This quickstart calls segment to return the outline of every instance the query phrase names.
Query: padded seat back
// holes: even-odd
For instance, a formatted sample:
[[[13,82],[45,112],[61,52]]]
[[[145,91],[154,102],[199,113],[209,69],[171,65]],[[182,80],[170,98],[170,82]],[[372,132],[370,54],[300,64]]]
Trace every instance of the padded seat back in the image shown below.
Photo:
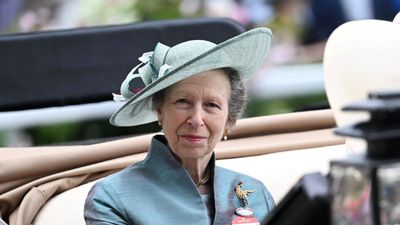
[[[139,63],[138,58],[145,52],[152,51],[158,41],[171,46],[181,42],[193,39],[203,39],[218,43],[222,42],[243,32],[243,27],[232,20],[220,18],[197,18],[195,19],[188,19],[142,22],[123,25],[105,26],[68,30],[4,35],[0,36],[0,111],[10,111],[98,102],[112,100],[112,93],[119,93],[119,86],[132,68]]]

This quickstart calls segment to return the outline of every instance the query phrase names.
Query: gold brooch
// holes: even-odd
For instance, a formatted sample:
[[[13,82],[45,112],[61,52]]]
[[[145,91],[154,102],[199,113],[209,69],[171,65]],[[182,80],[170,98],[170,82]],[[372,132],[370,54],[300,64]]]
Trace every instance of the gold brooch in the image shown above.
[[[235,190],[236,196],[240,199],[242,203],[244,208],[247,208],[248,204],[248,196],[249,194],[254,192],[256,190],[242,190],[241,188],[243,184],[243,183],[241,180],[236,187]]]
[[[243,183],[241,180],[236,187],[235,190],[236,195],[241,202],[242,203],[242,207],[237,208],[235,211],[235,212],[238,216],[245,217],[253,217],[254,213],[252,209],[248,207],[248,196],[249,194],[254,192],[256,190],[242,190],[242,187]]]

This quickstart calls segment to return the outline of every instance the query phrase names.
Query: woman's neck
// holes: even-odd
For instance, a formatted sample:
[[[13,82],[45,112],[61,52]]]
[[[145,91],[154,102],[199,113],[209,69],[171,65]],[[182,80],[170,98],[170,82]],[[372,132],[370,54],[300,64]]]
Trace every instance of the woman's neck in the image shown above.
[[[199,190],[203,190],[205,188],[202,186],[205,186],[211,182],[209,182],[212,178],[212,172],[211,168],[208,167],[211,157],[212,154],[206,158],[199,159],[181,160],[181,162],[186,171],[188,172],[191,177],[193,181],[199,189]]]
[[[199,189],[200,190],[205,189],[201,187],[211,183],[208,181],[212,179],[212,172],[208,165],[213,154],[213,152],[210,152],[210,153],[198,158],[181,158],[176,155],[171,149],[169,149],[172,154],[182,165],[188,173],[192,179],[193,181]],[[200,192],[203,194],[205,193]],[[208,187],[211,188],[211,186]]]
[[[189,174],[194,182],[195,183],[199,183],[203,178],[207,176],[207,173],[209,173],[208,164],[209,160],[203,162],[203,160],[196,160],[198,159],[194,160],[186,161],[181,161],[183,166]]]

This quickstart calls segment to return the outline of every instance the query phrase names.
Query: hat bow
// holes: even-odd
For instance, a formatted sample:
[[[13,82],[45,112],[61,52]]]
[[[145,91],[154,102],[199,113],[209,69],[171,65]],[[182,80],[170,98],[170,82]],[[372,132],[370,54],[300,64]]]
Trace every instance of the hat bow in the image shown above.
[[[167,64],[163,64],[159,69],[153,64],[152,59],[154,54],[154,50],[150,52],[146,52],[142,54],[143,55],[137,59],[141,62],[133,68],[129,73],[121,85],[120,92],[121,90],[121,95],[113,93],[113,97],[114,101],[119,102],[125,102],[139,92],[148,85],[158,79],[164,76],[164,75],[173,67]],[[138,69],[138,73],[134,72]],[[142,67],[140,66],[145,65]]]

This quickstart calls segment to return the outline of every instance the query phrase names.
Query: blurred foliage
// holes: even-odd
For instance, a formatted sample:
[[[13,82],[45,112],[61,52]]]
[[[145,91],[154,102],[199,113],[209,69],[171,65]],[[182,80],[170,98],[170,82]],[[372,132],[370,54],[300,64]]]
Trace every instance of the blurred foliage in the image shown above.
[[[140,0],[106,0],[102,1],[96,0],[87,0],[83,1],[83,5],[81,9],[81,25],[88,26],[110,24],[127,23],[139,20],[138,11],[135,7],[136,3]]]
[[[4,133],[0,131],[0,147],[4,147],[5,145],[5,137]]]
[[[28,132],[31,136],[33,141],[34,141],[33,145],[38,145],[52,143],[57,143],[64,142],[76,139],[76,136],[79,135],[79,131],[80,125],[78,124],[70,123],[66,123],[64,124],[58,124],[45,126],[41,126],[27,129],[27,134]],[[80,137],[83,138],[85,137]]]
[[[179,9],[179,6],[181,2],[181,0],[159,0],[143,1],[137,0],[135,6],[136,9],[138,13],[138,17],[142,20],[159,20],[164,19],[179,18],[183,17]]]
[[[28,128],[26,131],[32,138],[34,146],[57,144],[63,143],[64,144],[89,144],[116,138],[117,137],[126,136],[130,136],[159,131],[160,130],[157,123],[152,123],[134,127],[116,127],[109,124],[108,117],[104,119],[94,120],[77,123],[67,123],[44,126]]]
[[[139,0],[106,0],[102,1],[96,0],[85,0],[82,8],[81,15],[81,24],[86,26],[91,25],[117,24],[134,22],[135,21],[156,20],[176,18],[181,18],[182,16],[179,7],[182,0],[153,0],[149,1]]]
[[[302,96],[292,97],[288,98],[272,99],[250,99],[245,115],[246,114],[247,117],[251,117],[267,115],[286,113],[298,111],[314,110],[318,109],[327,108],[329,107],[327,98],[325,94],[316,94],[318,95]]]

